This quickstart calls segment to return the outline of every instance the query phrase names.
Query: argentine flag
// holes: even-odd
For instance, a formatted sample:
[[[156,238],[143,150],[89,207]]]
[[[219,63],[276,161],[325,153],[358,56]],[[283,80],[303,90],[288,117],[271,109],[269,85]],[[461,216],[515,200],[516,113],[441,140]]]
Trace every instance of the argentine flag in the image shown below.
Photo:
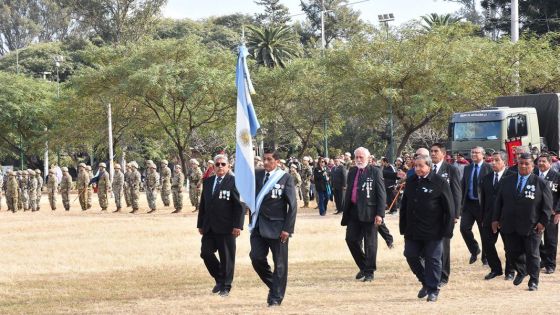
[[[246,62],[248,51],[244,44],[239,45],[239,53],[236,72],[237,102],[236,135],[235,175],[235,183],[242,201],[248,206],[251,212],[255,212],[255,185],[254,156],[252,139],[255,135],[260,126],[254,110],[250,95],[254,90],[250,78]]]

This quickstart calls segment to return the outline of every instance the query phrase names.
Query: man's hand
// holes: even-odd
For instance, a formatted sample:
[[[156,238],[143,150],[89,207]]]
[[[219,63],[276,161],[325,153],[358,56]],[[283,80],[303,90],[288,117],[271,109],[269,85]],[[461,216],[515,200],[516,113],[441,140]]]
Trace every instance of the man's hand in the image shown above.
[[[454,223],[456,224],[457,223],[459,219],[458,218],[454,218]]]
[[[492,224],[492,231],[495,235],[497,233],[500,228],[501,227],[499,222],[497,221],[493,221]]]
[[[238,237],[240,235],[241,231],[239,228],[233,228],[232,233],[232,234],[234,237]]]
[[[555,214],[555,215],[553,219],[554,224],[558,224],[560,221],[560,213],[559,213]]]
[[[289,233],[285,231],[282,231],[279,238],[280,238],[280,239],[282,243],[286,243],[289,237]]]
[[[380,225],[383,223],[383,220],[381,216],[376,216],[375,219],[375,225],[379,226]]]
[[[540,223],[537,223],[536,228],[535,226],[535,230],[536,230],[538,234],[540,234],[545,230],[545,226]]]
[[[200,235],[203,235],[203,229],[202,228],[198,228],[198,231]]]

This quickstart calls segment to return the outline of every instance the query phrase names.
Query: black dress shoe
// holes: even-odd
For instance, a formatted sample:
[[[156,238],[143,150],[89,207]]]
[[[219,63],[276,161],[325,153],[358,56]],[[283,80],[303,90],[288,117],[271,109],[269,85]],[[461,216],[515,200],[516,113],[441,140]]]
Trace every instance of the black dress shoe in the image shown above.
[[[222,290],[222,286],[220,284],[216,284],[212,290],[212,294],[213,292],[214,294],[220,292]]]
[[[555,272],[555,268],[551,267],[545,267],[545,274],[551,274]]]
[[[441,288],[447,285],[448,283],[448,282],[446,279],[445,281],[443,280],[438,284],[438,288]]]
[[[174,214],[183,212],[182,211],[181,209],[177,209],[175,210],[172,212],[170,213]]]
[[[479,248],[476,253],[477,254],[471,254],[471,256],[469,260],[469,264],[472,264],[476,262],[478,254],[482,253],[481,252],[481,251]]]
[[[487,274],[484,278],[486,280],[490,280],[498,276],[500,276],[504,273],[500,272],[496,272],[492,271],[491,272]]]
[[[367,274],[362,281],[365,282],[371,282],[375,279],[374,278],[373,274]]]
[[[230,290],[231,289],[223,289],[219,291],[219,296],[224,297],[225,297],[229,296]]]
[[[427,298],[427,302],[436,302],[438,297],[438,294],[434,292],[430,293],[429,293]]]
[[[268,303],[268,307],[276,307],[280,306],[280,302],[276,301],[271,301]]]
[[[530,284],[529,282],[528,289],[530,291],[537,291],[538,289],[538,285],[536,283],[532,282]]]
[[[417,297],[420,298],[424,298],[428,295],[428,291],[427,287],[423,286],[419,291]]]
[[[513,281],[513,284],[517,286],[517,285],[521,284],[526,276],[527,275],[523,275],[519,273],[518,273]]]
[[[506,274],[504,279],[507,281],[510,281],[514,279],[515,275],[515,273],[508,273]]]
[[[151,210],[146,213],[149,214],[150,214],[156,211],[156,209],[151,209]]]
[[[362,272],[364,271],[360,271],[356,274],[355,279],[358,280],[363,280],[365,276],[366,275]]]

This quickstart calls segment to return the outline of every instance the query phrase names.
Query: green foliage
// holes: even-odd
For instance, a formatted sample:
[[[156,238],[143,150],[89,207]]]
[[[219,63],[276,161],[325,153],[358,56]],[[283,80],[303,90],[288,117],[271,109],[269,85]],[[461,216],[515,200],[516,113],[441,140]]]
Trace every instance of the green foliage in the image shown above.
[[[277,26],[286,25],[291,19],[289,15],[289,9],[284,5],[280,3],[280,0],[255,0],[254,2],[259,6],[263,7],[265,13],[256,14],[256,19],[257,24],[268,26]]]
[[[249,28],[250,32],[247,40],[247,46],[250,54],[254,57],[258,64],[270,68],[276,67],[278,66],[284,68],[290,59],[297,57],[299,54],[299,49],[294,32],[288,26],[280,26],[276,27],[272,26],[267,26],[262,28],[251,26]]]
[[[422,26],[428,31],[432,30],[432,29],[437,27],[448,26],[451,24],[458,22],[458,18],[453,18],[450,14],[440,15],[436,13],[430,13],[432,14],[425,15],[421,17],[424,23],[426,23]]]

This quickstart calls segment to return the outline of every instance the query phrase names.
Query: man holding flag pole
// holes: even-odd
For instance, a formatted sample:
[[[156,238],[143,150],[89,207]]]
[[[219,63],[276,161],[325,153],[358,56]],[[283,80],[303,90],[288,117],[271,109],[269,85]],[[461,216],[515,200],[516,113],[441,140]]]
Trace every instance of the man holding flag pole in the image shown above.
[[[255,270],[263,282],[268,286],[269,290],[267,301],[269,306],[279,306],[283,300],[287,284],[288,256],[288,240],[294,229],[297,210],[297,203],[295,187],[293,179],[289,174],[278,168],[279,156],[277,152],[265,151],[264,158],[264,169],[260,170],[255,174],[254,165],[254,155],[252,139],[260,126],[257,119],[250,96],[254,92],[246,63],[248,52],[244,44],[240,44],[236,75],[237,97],[236,142],[236,153],[235,182],[241,198],[250,210],[250,219],[249,229],[251,233],[250,240],[251,246],[250,257]],[[272,271],[267,259],[268,251],[273,253],[274,271]]]

